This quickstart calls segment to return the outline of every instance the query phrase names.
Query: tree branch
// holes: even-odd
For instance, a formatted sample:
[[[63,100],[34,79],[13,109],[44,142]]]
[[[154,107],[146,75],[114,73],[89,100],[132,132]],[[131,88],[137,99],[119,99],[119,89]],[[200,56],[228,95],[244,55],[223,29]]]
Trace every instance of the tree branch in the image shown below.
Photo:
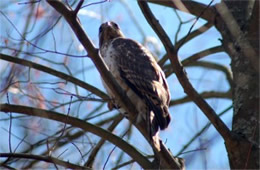
[[[205,24],[199,28],[190,33],[188,36],[185,36],[181,39],[175,44],[178,49],[182,46],[187,42],[196,37],[207,31],[208,29],[212,27],[213,24],[208,22],[208,23]],[[164,55],[160,61],[157,63],[162,67],[165,62],[166,62],[168,58],[167,59],[167,55],[168,54]]]
[[[225,2],[222,2],[218,4],[217,3],[216,8],[217,12],[219,13],[222,20],[225,24],[231,35],[235,43],[241,50],[244,55],[248,58],[251,63],[252,66],[257,73],[259,73],[259,56],[251,45],[246,36],[241,30],[238,24],[226,5]]]
[[[168,36],[151,11],[147,3],[147,2],[139,0],[138,3],[146,19],[153,29],[155,31],[162,42],[166,50],[171,62],[173,68],[174,68],[176,75],[184,90],[187,95],[192,99],[208,118],[226,142],[232,140],[231,132],[221,119],[219,118],[215,112],[209,105],[198,93],[193,87],[191,83],[189,81],[186,75],[186,73],[178,58],[177,53]]]
[[[60,72],[48,67],[26,60],[18,58],[3,54],[0,53],[0,59],[14,63],[30,67],[52,75],[58,77],[75,84],[87,90],[105,100],[107,100],[109,99],[107,95],[103,92],[93,86],[71,76],[67,74]]]
[[[190,67],[197,66],[204,67],[206,68],[218,70],[223,72],[226,76],[226,78],[231,87],[233,86],[233,75],[230,69],[223,65],[215,63],[204,61],[196,61],[198,62],[188,64],[187,66],[186,64],[186,67]]]
[[[84,131],[86,132],[90,132],[102,138],[107,140],[117,146],[121,149],[138,162],[141,166],[145,168],[152,169],[152,165],[150,161],[144,156],[139,152],[138,153],[137,149],[130,145],[119,137],[114,135],[107,131],[101,128],[82,120],[56,112],[30,107],[18,105],[4,104],[0,104],[0,111],[5,112],[12,112],[35,116],[48,119],[57,121],[68,124],[72,126],[80,128]]]
[[[221,98],[232,99],[232,95],[231,91],[225,92],[219,92],[211,91],[208,91],[200,93],[200,96],[204,98],[204,99],[215,98]],[[189,96],[185,96],[185,97],[179,99],[173,100],[170,101],[170,106],[175,106],[173,105],[181,104],[192,101],[190,97]]]
[[[97,144],[95,147],[96,148],[93,148],[88,158],[88,159],[87,163],[86,161],[84,165],[88,167],[92,167],[93,164],[95,159],[98,152],[105,142],[104,138],[103,140],[102,138]],[[123,119],[123,115],[121,114],[122,115],[117,116],[115,120],[113,122],[107,129],[108,131],[112,132],[115,128],[121,121]]]
[[[80,0],[80,1],[74,11],[74,12],[75,18],[77,14],[81,8],[84,2],[84,0]]]
[[[56,166],[56,164],[62,166],[66,168],[75,169],[83,169],[90,170],[90,168],[84,167],[78,165],[63,161],[53,157],[49,156],[43,156],[30,154],[18,153],[0,153],[0,157],[15,158],[31,159],[43,161],[55,164]]]
[[[206,56],[216,53],[223,52],[224,50],[222,46],[220,46],[222,45],[210,48],[207,49],[199,52],[183,60],[182,63],[184,65],[189,65],[189,64],[194,62]]]
[[[152,3],[169,7],[180,10],[180,11],[188,13],[192,15],[199,16],[203,10],[205,10],[207,7],[208,6],[201,3],[193,1],[181,0],[177,0],[173,1],[169,0],[148,0],[148,2]],[[205,11],[201,17],[209,22],[213,23],[214,21],[215,15],[216,17],[216,11],[215,13],[214,7],[210,7]],[[186,8],[182,8],[183,5]]]
[[[192,143],[193,142],[201,135],[203,134],[203,132],[209,128],[211,124],[211,122],[208,123],[199,131],[191,138],[189,142],[186,143],[183,147],[177,154],[178,155],[182,154]],[[224,114],[231,109],[232,109],[233,106],[232,105],[228,107],[220,113],[217,115],[220,117]]]

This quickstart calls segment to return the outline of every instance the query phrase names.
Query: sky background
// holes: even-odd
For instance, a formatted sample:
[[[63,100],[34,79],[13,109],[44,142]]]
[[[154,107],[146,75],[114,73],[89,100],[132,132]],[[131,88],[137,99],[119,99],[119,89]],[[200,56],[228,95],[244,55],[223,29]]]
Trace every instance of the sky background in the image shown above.
[[[59,16],[43,1],[39,4],[38,8],[39,16],[35,18],[34,22],[26,23],[26,18],[30,13],[34,14],[23,1],[13,1],[8,3],[4,2],[0,3],[1,11],[9,18],[9,22],[1,13],[0,17],[1,23],[1,47],[6,46],[6,39],[8,39],[8,46],[16,49],[20,47],[21,37],[18,32],[22,32],[27,25],[29,30],[26,34],[26,39],[31,41],[39,47],[48,50],[71,54],[72,56],[59,55],[52,52],[45,52],[25,43],[21,51],[27,51],[43,58],[34,57],[20,53],[19,57],[54,68],[65,73],[69,73],[64,66],[51,63],[47,60],[54,62],[65,62],[70,69],[73,76],[82,80],[104,91],[98,71],[95,68],[91,60],[86,56],[87,54],[63,18],[50,32],[44,34],[50,25],[54,24]],[[157,36],[145,19],[135,0],[110,0],[110,2],[88,6],[80,10],[78,16],[87,34],[98,48],[98,29],[101,24],[106,21],[115,21],[119,25],[126,37],[131,38],[142,43],[148,42],[147,47],[160,59],[165,53],[165,49]],[[188,103],[177,105],[170,108],[172,119],[170,126],[167,130],[160,132],[160,137],[175,156],[189,140],[208,123],[208,120],[193,102]],[[213,127],[211,126],[185,150],[187,151],[196,150],[179,156],[185,158],[187,169],[229,169],[227,154],[223,140]],[[198,92],[209,91],[219,91],[224,92],[230,89],[224,74],[218,71],[193,67],[186,67],[187,75],[195,88]],[[56,100],[65,103],[70,101],[70,95],[57,94],[51,88],[59,87],[74,94],[78,94],[81,96],[86,96],[90,93],[81,88],[76,89],[71,83],[65,85],[49,84],[43,82],[58,82],[57,78],[48,74],[32,70],[30,78],[30,82],[38,82],[37,86],[41,91],[44,98]],[[179,59],[182,60],[198,52],[221,44],[220,39],[221,37],[214,27],[206,32],[185,44],[179,51]],[[176,14],[173,9],[153,4],[149,4],[153,12],[174,43],[179,21]],[[23,134],[24,130],[21,121],[26,122],[28,126],[39,126],[42,134],[34,138],[27,137],[30,142],[42,139],[50,131],[61,126],[46,120],[40,120],[32,121],[30,117],[22,120],[14,120],[13,133],[17,135]],[[91,102],[87,101],[80,104],[71,105],[72,115],[83,118],[101,103],[97,102]],[[8,152],[8,134],[7,129],[9,122],[5,121],[9,116],[5,114],[0,114],[0,127],[0,135],[5,138],[0,142],[0,152]],[[175,75],[173,74],[167,78],[171,93],[172,100],[186,96],[183,90]],[[224,110],[232,105],[231,100],[225,99],[208,99],[207,101],[216,112],[220,113]],[[10,103],[17,103],[31,106],[37,104],[22,96],[21,92],[17,92],[9,89],[9,93]],[[230,68],[230,58],[224,53],[218,53],[202,59],[202,61],[207,61],[222,64]],[[144,138],[135,129],[129,142],[139,149],[145,149],[151,154],[151,149],[146,142],[139,142]],[[113,149],[114,145],[108,145],[105,150],[99,153],[100,164],[96,164],[96,167],[102,167],[106,159],[109,152]],[[2,80],[8,76],[7,71],[11,67],[4,61],[0,60],[0,75]],[[80,157],[78,152],[69,151],[62,156],[73,162],[77,161]],[[186,35],[194,21],[182,25],[179,35],[179,39]],[[232,108],[221,117],[230,129],[231,126]],[[116,149],[113,153],[106,168],[109,169],[113,167],[113,164],[121,150]],[[122,129],[128,128],[129,122],[125,120],[116,128],[115,133],[122,134]],[[95,119],[89,121],[94,123],[118,113],[116,110]],[[194,18],[194,16],[177,11],[183,22]],[[16,51],[2,47],[1,53],[15,55]],[[193,31],[207,22],[201,19],[195,24]],[[56,109],[56,111],[67,113],[68,106],[62,108]],[[6,95],[1,95],[0,98],[1,103],[6,103],[7,99]],[[29,79],[25,75],[17,78],[20,82]],[[16,146],[20,140],[16,138],[12,138],[13,146]],[[28,88],[28,84],[21,84],[22,88],[24,85],[25,92],[31,92]],[[99,138],[93,135],[87,136],[97,142]],[[72,146],[67,146],[57,151],[57,154],[64,149],[71,149]],[[104,112],[108,110],[105,104],[99,112]],[[88,0],[83,4],[88,4],[98,1]],[[28,68],[22,68],[24,74],[28,73]],[[26,144],[23,144],[18,150],[22,151]],[[209,0],[199,1],[208,5]],[[124,161],[130,160],[128,156],[125,156]],[[48,105],[41,106],[47,110]],[[40,132],[37,131],[30,134],[37,134]],[[1,83],[1,89],[5,88]],[[133,169],[138,166],[134,164]],[[215,0],[213,4],[219,2]],[[138,25],[134,23],[138,21]],[[14,23],[15,27],[10,22]],[[39,152],[40,149],[34,152]]]

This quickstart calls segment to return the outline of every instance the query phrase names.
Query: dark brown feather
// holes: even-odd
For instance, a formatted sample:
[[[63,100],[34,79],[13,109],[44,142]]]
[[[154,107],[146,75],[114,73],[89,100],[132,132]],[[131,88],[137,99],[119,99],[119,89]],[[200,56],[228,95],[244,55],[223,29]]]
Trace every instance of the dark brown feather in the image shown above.
[[[154,128],[158,130],[158,125],[162,130],[167,128],[170,121],[170,115],[168,109],[169,102],[170,96],[168,86],[162,71],[150,53],[143,47],[139,44],[131,39],[121,38],[117,38],[111,42],[112,44],[117,56],[117,61],[120,71],[120,75],[124,80],[129,87],[140,97],[144,99],[148,106],[149,110],[155,112],[155,118],[152,124]]]

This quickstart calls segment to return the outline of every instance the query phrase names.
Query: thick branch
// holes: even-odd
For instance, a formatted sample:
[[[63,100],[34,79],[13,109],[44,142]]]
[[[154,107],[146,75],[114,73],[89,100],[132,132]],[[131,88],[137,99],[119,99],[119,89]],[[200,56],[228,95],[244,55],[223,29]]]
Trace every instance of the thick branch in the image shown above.
[[[215,112],[209,105],[198,93],[193,87],[191,83],[189,81],[186,75],[186,73],[178,58],[177,53],[168,36],[151,11],[149,7],[145,1],[143,1],[139,0],[138,3],[142,11],[146,18],[146,19],[153,29],[157,34],[166,49],[168,55],[170,59],[172,65],[175,70],[176,75],[179,81],[184,89],[185,93],[192,99],[208,118],[220,134],[224,139],[226,141],[231,141],[232,139],[231,132],[221,119],[219,118]]]
[[[240,27],[226,5],[225,2],[223,2],[216,5],[216,8],[223,22],[225,23],[226,27],[229,31],[230,32],[233,39],[238,48],[240,48],[243,54],[248,58],[251,63],[252,66],[258,74],[259,72],[259,56],[255,51],[248,40],[246,35],[241,31]]]
[[[80,128],[84,131],[86,132],[90,132],[107,140],[115,145],[121,149],[138,162],[142,167],[147,168],[152,168],[152,166],[148,159],[139,152],[134,147],[130,145],[119,137],[114,135],[111,133],[101,128],[82,120],[56,112],[39,109],[31,107],[16,105],[4,104],[0,104],[0,111],[5,112],[12,112],[35,116],[48,119],[57,121],[71,125],[71,126]]]
[[[43,156],[30,154],[18,153],[0,153],[0,157],[5,158],[3,157],[12,158],[17,158],[28,159],[32,159],[40,161],[44,161],[46,162],[53,163],[53,164],[62,166],[66,168],[75,169],[85,169],[90,170],[90,168],[84,167],[78,165],[63,161],[53,157],[47,156]]]

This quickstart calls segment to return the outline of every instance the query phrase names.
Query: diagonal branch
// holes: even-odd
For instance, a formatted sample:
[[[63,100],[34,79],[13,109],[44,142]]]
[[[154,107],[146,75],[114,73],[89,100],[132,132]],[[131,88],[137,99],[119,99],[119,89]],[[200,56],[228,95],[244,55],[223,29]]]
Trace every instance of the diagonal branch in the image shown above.
[[[18,105],[4,104],[0,104],[0,111],[5,112],[12,112],[30,115],[57,121],[68,124],[72,126],[80,128],[84,131],[86,132],[90,132],[102,138],[107,140],[117,146],[138,162],[142,167],[147,168],[152,168],[152,166],[149,160],[139,152],[138,152],[136,148],[126,142],[119,137],[101,128],[87,122],[74,117],[68,116],[57,112],[51,111],[30,107]]]
[[[185,36],[177,42],[176,43],[175,45],[179,48],[182,48],[180,47],[184,45],[184,44],[192,39],[193,39],[202,34],[212,27],[213,24],[208,22],[199,28],[191,32],[189,35]],[[168,54],[164,55],[160,61],[157,63],[162,67],[164,63],[165,63],[168,58],[167,59],[167,55]]]
[[[232,136],[231,132],[225,124],[217,115],[213,109],[210,106],[198,93],[193,87],[186,75],[186,73],[182,65],[179,60],[177,55],[177,51],[175,49],[168,36],[151,11],[147,3],[147,2],[139,0],[138,3],[147,21],[151,26],[158,36],[162,42],[167,52],[168,56],[175,71],[176,75],[184,90],[186,94],[190,97],[209,119],[216,129],[224,139],[226,142],[231,141],[232,141]]]
[[[62,166],[65,168],[76,169],[85,169],[90,170],[90,168],[84,167],[78,165],[63,161],[53,157],[47,156],[43,156],[30,154],[18,153],[0,153],[0,158],[4,158],[5,157],[10,158],[14,158],[31,159],[38,160],[47,162]]]
[[[176,154],[178,155],[182,154],[198,137],[204,133],[204,131],[205,131],[210,127],[211,123],[210,121],[209,123],[208,123],[199,131],[191,138],[189,142],[187,142],[184,146],[183,144],[183,148]],[[223,114],[227,113],[230,109],[232,109],[233,106],[232,105],[228,107],[220,113],[218,115],[220,118]]]
[[[51,68],[26,60],[18,58],[3,54],[0,53],[0,59],[14,63],[22,65],[39,70],[41,71],[52,75],[63,79],[67,81],[69,81],[87,90],[103,99],[108,99],[108,97],[106,94],[95,87],[69,75],[55,70]]]

